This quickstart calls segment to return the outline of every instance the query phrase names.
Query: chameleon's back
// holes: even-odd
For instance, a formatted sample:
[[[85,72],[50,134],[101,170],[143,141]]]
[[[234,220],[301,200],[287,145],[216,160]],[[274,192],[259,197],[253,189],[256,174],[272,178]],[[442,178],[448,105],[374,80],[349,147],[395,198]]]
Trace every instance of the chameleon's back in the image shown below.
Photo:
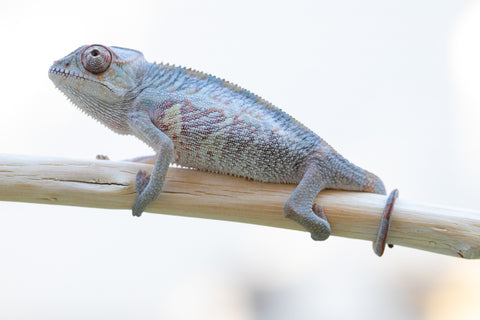
[[[156,70],[147,74],[157,73],[155,80],[151,78],[147,80],[149,89],[147,94],[152,94],[152,88],[158,92],[157,99],[162,99],[163,103],[157,104],[151,116],[156,126],[169,136],[175,147],[175,155],[174,162],[180,165],[205,170],[247,177],[260,181],[298,183],[303,175],[310,156],[322,147],[329,147],[319,137],[297,121],[276,107],[245,90],[215,77],[182,68],[153,64],[151,68]]]

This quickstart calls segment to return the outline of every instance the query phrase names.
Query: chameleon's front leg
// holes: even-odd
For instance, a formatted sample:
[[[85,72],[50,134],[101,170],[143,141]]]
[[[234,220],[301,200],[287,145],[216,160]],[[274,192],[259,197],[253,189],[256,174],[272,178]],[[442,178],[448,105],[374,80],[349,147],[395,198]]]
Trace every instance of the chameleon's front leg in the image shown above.
[[[136,187],[138,196],[132,208],[132,214],[139,217],[149,204],[157,199],[161,192],[169,166],[173,157],[174,147],[170,138],[157,128],[152,122],[146,113],[139,113],[133,115],[130,121],[130,126],[134,134],[157,151],[157,157],[150,178],[145,171],[138,171],[136,178]]]

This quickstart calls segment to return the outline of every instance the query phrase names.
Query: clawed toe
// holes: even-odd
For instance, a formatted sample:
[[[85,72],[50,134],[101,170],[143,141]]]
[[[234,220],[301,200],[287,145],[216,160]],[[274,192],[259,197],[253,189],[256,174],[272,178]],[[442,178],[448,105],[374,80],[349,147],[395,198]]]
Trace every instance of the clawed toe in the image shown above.
[[[323,206],[316,204],[318,203],[313,203],[312,208],[312,210],[316,215],[324,220],[328,220],[327,219],[324,212],[323,207]]]
[[[110,160],[108,156],[106,155],[100,155],[100,154],[96,156],[96,159],[99,160]]]

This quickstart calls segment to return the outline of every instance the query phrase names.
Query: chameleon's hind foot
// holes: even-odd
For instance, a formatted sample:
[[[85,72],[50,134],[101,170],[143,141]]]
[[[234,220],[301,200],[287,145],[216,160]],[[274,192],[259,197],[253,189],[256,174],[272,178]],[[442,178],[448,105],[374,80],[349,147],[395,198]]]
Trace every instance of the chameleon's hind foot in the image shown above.
[[[319,217],[324,220],[327,220],[327,216],[326,218],[323,208],[323,206],[316,204],[318,203],[313,203],[312,207],[312,211]]]
[[[320,230],[311,231],[311,236],[313,240],[321,241],[322,240],[326,240],[329,236],[331,232],[331,229],[326,216],[325,214],[322,206],[315,203],[312,206],[312,210],[314,214],[318,216],[321,220],[322,227],[318,229]]]
[[[373,244],[373,250],[378,256],[382,256],[384,252],[391,223],[392,213],[395,201],[399,193],[398,189],[394,189],[390,194],[387,200],[382,217],[379,230],[376,239]],[[394,245],[388,244],[391,249]]]
[[[315,204],[312,206],[312,210],[306,209],[301,206],[296,205],[288,200],[284,206],[284,216],[295,221],[305,228],[311,234],[311,238],[317,241],[326,240],[330,236],[331,230],[330,226],[328,222],[321,206]]]

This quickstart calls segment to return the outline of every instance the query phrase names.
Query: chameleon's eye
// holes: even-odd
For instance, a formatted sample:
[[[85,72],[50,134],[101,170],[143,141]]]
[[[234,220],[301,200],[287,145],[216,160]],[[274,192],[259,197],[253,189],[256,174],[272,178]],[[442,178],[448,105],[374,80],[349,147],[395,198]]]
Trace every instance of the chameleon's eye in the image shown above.
[[[86,48],[82,54],[81,58],[84,68],[88,71],[94,74],[99,74],[106,71],[109,67],[111,63],[112,59],[112,55],[109,49],[103,46],[99,45],[93,45]]]

